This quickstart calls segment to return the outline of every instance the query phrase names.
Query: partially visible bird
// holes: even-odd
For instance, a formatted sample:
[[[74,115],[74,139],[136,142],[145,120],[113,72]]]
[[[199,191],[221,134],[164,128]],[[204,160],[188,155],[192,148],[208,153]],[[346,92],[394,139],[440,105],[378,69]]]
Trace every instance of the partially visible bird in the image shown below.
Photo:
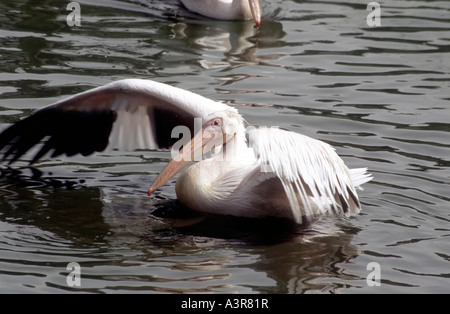
[[[261,17],[261,9],[259,0],[181,0],[185,7],[189,10],[207,17],[220,20],[242,20],[253,19],[259,28]]]

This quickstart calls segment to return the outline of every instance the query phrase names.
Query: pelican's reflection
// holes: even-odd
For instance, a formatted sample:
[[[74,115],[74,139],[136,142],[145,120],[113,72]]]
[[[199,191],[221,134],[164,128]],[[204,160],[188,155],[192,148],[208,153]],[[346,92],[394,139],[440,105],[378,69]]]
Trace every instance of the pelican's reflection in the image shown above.
[[[356,283],[361,280],[359,275],[347,270],[346,265],[352,263],[359,255],[358,247],[353,243],[353,237],[360,231],[352,225],[350,219],[325,216],[311,224],[300,226],[273,220],[263,220],[228,217],[209,216],[198,220],[186,218],[175,220],[171,228],[148,231],[145,240],[152,244],[159,243],[160,247],[164,247],[164,256],[172,256],[174,251],[192,251],[191,259],[164,258],[164,262],[170,262],[170,268],[188,273],[195,271],[185,280],[194,281],[199,272],[214,275],[207,279],[221,289],[215,290],[208,284],[206,290],[197,290],[196,292],[219,292],[238,293],[244,287],[252,287],[247,291],[257,291],[263,293],[336,293],[352,282]],[[223,290],[223,282],[233,283]],[[235,275],[240,273],[248,274],[242,278]],[[251,285],[256,282],[261,283],[257,286]]]
[[[171,30],[173,39],[185,41],[185,46],[195,50],[203,56],[199,62],[203,68],[207,69],[218,68],[224,68],[239,65],[257,64],[262,62],[267,63],[273,60],[279,59],[283,55],[277,54],[266,54],[257,50],[283,46],[286,33],[283,31],[281,23],[274,21],[262,21],[260,28],[256,28],[252,22],[246,21],[240,22],[212,21],[195,20],[188,23],[184,22],[179,22],[172,25]]]
[[[299,226],[280,221],[243,219],[220,216],[199,217],[185,215],[181,218],[169,217],[170,213],[165,213],[164,217],[155,217],[156,205],[149,200],[129,192],[140,186],[139,176],[131,176],[118,187],[114,186],[120,181],[109,182],[104,188],[90,188],[90,182],[83,183],[48,177],[36,172],[31,178],[26,172],[10,172],[3,170],[0,179],[0,221],[28,227],[35,226],[47,235],[42,241],[50,240],[59,245],[65,239],[70,240],[71,248],[85,247],[94,250],[109,247],[114,252],[121,247],[127,255],[122,257],[111,253],[114,258],[137,261],[137,265],[162,266],[156,280],[148,281],[149,275],[154,275],[150,267],[149,273],[137,278],[147,285],[153,285],[156,291],[175,292],[243,292],[280,293],[337,292],[352,282],[357,283],[361,278],[346,269],[346,265],[353,262],[359,255],[358,248],[353,242],[353,238],[358,232],[349,219],[332,216],[322,218],[309,225]],[[163,207],[167,212],[169,207],[165,203]],[[99,177],[104,180],[102,172]]]

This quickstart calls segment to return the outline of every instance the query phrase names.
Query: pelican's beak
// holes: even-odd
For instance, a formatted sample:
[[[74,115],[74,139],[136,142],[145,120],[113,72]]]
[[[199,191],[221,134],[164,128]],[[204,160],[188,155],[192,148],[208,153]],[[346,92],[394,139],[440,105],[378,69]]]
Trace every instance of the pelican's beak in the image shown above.
[[[185,167],[193,161],[197,160],[201,160],[201,156],[211,151],[215,147],[223,144],[226,139],[220,127],[212,126],[203,127],[201,131],[196,134],[187,144],[183,146],[180,153],[169,162],[159,174],[148,191],[149,196],[163,185]]]
[[[261,12],[260,1],[258,0],[249,0],[249,3],[251,11],[253,18],[256,23],[257,27],[261,26],[260,25],[261,19]]]

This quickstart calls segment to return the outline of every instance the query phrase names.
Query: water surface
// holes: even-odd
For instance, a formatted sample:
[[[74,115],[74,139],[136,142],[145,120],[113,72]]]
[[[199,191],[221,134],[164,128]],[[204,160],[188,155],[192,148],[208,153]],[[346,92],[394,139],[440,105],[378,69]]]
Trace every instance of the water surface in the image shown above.
[[[250,22],[224,22],[207,20],[185,11],[176,1],[122,0],[83,1],[80,28],[66,25],[66,1],[45,1],[41,4],[25,1],[2,1],[0,7],[0,129],[4,128],[41,107],[73,94],[119,79],[144,78],[171,84],[237,107],[251,124],[277,126],[313,137],[332,144],[350,167],[368,167],[374,178],[360,193],[363,211],[354,218],[326,217],[305,228],[244,220],[212,217],[169,217],[176,206],[173,180],[151,199],[146,196],[147,189],[170,156],[166,151],[108,152],[89,157],[47,159],[30,169],[24,160],[11,167],[3,167],[0,182],[0,292],[51,293],[78,292],[109,293],[127,292],[166,293],[208,292],[269,293],[449,293],[450,179],[450,1],[379,1],[382,9],[381,27],[368,27],[366,1],[263,1],[264,17],[259,30]],[[68,287],[66,267],[71,261],[81,264],[81,287]],[[381,286],[367,285],[368,265],[372,261],[381,266]]]

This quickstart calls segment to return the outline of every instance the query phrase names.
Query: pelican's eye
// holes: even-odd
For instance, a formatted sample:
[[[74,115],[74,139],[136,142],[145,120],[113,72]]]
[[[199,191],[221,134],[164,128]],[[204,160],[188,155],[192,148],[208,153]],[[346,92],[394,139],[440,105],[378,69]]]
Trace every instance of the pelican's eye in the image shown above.
[[[204,128],[211,126],[222,127],[222,122],[223,124],[222,118],[214,118],[207,122],[204,126]]]

